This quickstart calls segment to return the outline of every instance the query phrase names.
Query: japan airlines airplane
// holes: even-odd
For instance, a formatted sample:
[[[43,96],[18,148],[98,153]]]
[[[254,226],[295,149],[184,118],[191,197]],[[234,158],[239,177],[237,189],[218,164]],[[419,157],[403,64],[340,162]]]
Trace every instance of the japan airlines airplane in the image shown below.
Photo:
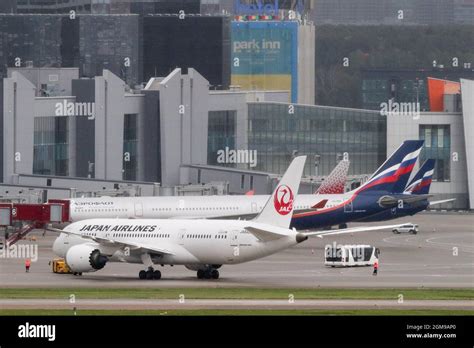
[[[427,159],[423,164],[407,186],[404,192],[405,199],[402,204],[398,204],[392,208],[366,218],[357,221],[363,222],[384,221],[416,214],[417,213],[425,210],[430,206],[454,201],[456,199],[448,199],[436,201],[428,201],[429,196],[429,191],[436,161],[433,159]],[[408,197],[405,195],[412,195],[413,201]],[[417,199],[422,196],[422,200]]]
[[[344,224],[348,222],[358,220],[392,208],[394,203],[413,197],[403,193],[414,165],[420,152],[423,141],[405,141],[374,174],[365,184],[353,191],[341,194],[323,194],[299,195],[295,203],[295,209],[291,226],[301,230],[318,228]],[[217,219],[247,219],[255,217],[262,209],[269,197],[268,195],[236,195],[234,196],[195,196],[181,197],[177,196],[159,197],[121,197],[81,198],[71,199],[70,214],[72,222],[93,218],[169,218],[192,219],[200,218]]]
[[[342,231],[330,231],[301,233],[289,228],[296,198],[306,157],[302,156],[294,159],[285,174],[257,217],[251,221],[237,220],[224,220],[142,219],[137,220],[117,219],[99,219],[85,220],[73,223],[63,230],[49,229],[61,233],[53,245],[53,251],[58,255],[65,258],[67,264],[73,272],[81,274],[85,272],[93,272],[101,269],[109,262],[143,263],[148,268],[139,272],[139,279],[161,279],[161,271],[153,269],[155,264],[166,265],[183,265],[192,270],[197,271],[197,278],[216,279],[220,276],[218,269],[224,264],[237,264],[258,259],[288,248],[304,241],[309,237],[383,229],[391,229],[399,225],[346,229]]]

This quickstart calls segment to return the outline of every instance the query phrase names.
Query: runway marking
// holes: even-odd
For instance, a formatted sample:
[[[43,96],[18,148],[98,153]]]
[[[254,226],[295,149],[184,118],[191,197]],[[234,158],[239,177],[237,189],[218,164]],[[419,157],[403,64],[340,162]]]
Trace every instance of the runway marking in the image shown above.
[[[406,300],[399,304],[397,299],[389,300],[339,300],[335,299],[321,300],[296,299],[291,304],[287,299],[275,300],[241,300],[219,299],[187,299],[184,303],[180,303],[178,299],[141,300],[121,299],[78,299],[74,305],[78,311],[88,309],[94,310],[111,309],[159,310],[170,309],[265,309],[368,309],[372,308],[401,309],[455,309],[474,310],[474,301],[464,300]],[[5,309],[72,309],[70,303],[61,299],[0,299],[0,308]]]
[[[427,239],[426,238],[426,242],[431,244],[443,246],[448,246],[448,248],[442,248],[448,250],[452,250],[452,246],[457,247],[460,249],[458,250],[469,253],[474,253],[474,250],[465,250],[466,248],[469,249],[474,249],[474,246],[464,245],[460,243],[456,243],[438,242],[433,242],[432,240],[436,239],[445,238],[444,236],[439,236],[441,237],[434,237]]]
[[[431,244],[433,245],[427,245],[432,248],[446,250],[451,250],[453,249],[447,245],[457,246],[460,251],[468,253],[474,253],[474,251],[466,250],[466,248],[469,249],[474,248],[474,244],[473,246],[462,244],[464,242],[456,243],[450,243],[432,242],[431,240],[435,239],[444,238],[460,237],[458,233],[457,235],[451,235],[437,236],[422,240],[416,240],[419,242],[423,242],[426,243],[422,245]],[[416,247],[416,245],[413,245],[412,239],[423,238],[423,236],[417,235],[409,237],[404,239],[405,243],[399,241],[400,238],[404,237],[400,235],[392,236],[384,238],[383,241],[389,244],[412,247]],[[465,234],[471,238],[472,234]],[[398,239],[395,241],[391,240],[393,239]],[[464,234],[463,231],[459,233]],[[420,244],[418,247],[422,247]]]

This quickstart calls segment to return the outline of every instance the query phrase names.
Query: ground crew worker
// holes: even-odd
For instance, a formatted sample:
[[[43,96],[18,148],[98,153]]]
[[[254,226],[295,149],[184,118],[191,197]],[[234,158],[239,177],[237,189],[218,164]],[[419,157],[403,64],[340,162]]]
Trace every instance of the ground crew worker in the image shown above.
[[[30,259],[26,259],[25,262],[25,268],[27,273],[28,273],[31,265],[31,261]]]
[[[378,271],[378,261],[376,260],[373,266],[374,267],[373,271],[373,275],[376,276]]]

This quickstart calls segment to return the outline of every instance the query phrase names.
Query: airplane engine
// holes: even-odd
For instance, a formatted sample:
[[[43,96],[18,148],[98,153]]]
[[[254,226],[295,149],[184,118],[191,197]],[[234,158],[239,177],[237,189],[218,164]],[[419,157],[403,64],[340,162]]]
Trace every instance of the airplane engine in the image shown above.
[[[103,268],[108,260],[107,256],[101,255],[99,250],[89,245],[82,244],[71,247],[67,252],[65,259],[68,266],[74,272],[94,272]]]

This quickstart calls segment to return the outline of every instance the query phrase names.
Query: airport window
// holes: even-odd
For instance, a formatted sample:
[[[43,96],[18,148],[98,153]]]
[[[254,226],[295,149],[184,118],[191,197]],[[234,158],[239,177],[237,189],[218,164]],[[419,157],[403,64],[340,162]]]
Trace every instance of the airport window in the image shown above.
[[[419,125],[419,135],[421,140],[425,140],[424,144],[424,148],[422,152],[421,150],[419,162],[422,163],[427,159],[431,158],[436,160],[433,177],[433,180],[440,181],[450,181],[450,173],[451,151],[450,125]]]
[[[34,117],[34,133],[33,156],[33,174],[65,176],[69,175],[68,132],[68,117],[58,117],[53,116],[49,117]]]

